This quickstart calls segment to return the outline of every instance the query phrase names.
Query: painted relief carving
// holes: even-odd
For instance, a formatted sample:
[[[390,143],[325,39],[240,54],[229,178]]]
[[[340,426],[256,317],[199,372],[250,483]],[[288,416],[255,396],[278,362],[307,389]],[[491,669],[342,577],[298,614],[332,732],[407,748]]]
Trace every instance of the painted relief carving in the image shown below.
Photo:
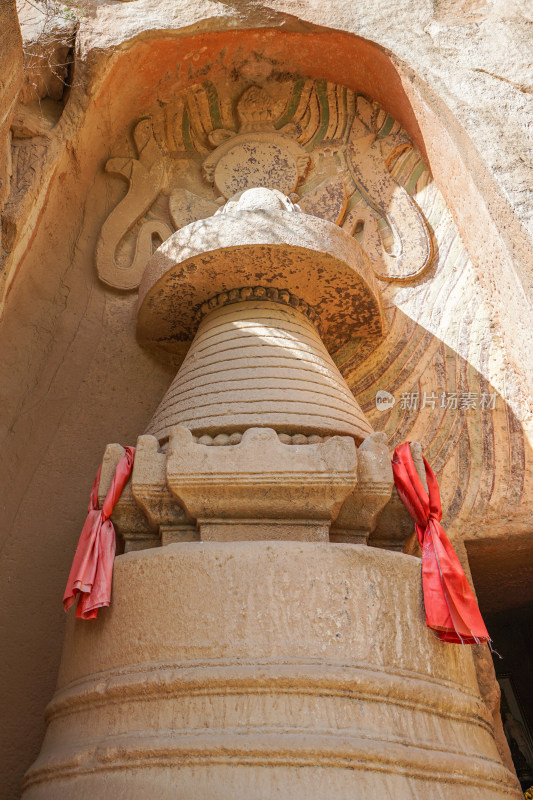
[[[364,224],[362,244],[371,259],[378,277],[385,279],[405,279],[417,277],[427,268],[432,256],[432,244],[426,221],[409,194],[392,178],[386,166],[386,160],[378,135],[378,121],[382,113],[378,106],[373,106],[360,96],[357,101],[358,116],[354,118],[345,153],[349,174],[361,196],[361,201],[347,214],[342,227],[352,233],[360,222]],[[378,225],[379,218],[386,220],[393,237],[393,245],[389,252],[381,241]]]
[[[425,218],[407,191],[392,176],[388,166],[402,151],[413,148],[404,131],[383,109],[346,88],[320,80],[271,80],[266,87],[256,85],[219,89],[210,82],[194,86],[164,104],[161,110],[137,123],[133,134],[139,158],[110,158],[105,171],[121,175],[129,181],[128,192],[105,221],[95,255],[100,279],[119,290],[137,289],[144,267],[155,246],[189,223],[211,216],[233,196],[249,188],[263,186],[290,195],[303,212],[330,221],[357,238],[370,257],[376,276],[383,280],[407,280],[421,275],[431,262],[433,252],[430,232]],[[117,257],[121,249],[130,255]]]
[[[238,133],[221,129],[213,131],[209,138],[210,143],[218,145],[215,150],[203,163],[204,175],[217,191],[227,199],[244,190],[260,186],[281,191],[285,196],[294,192],[300,180],[306,173],[310,159],[304,148],[289,135],[294,132],[294,126],[289,124],[279,131],[274,127],[272,98],[264,90],[254,86],[246,90],[237,103],[237,114],[240,124]]]
[[[112,287],[124,290],[134,289],[138,286],[148,259],[152,253],[152,239],[155,234],[163,241],[173,232],[166,223],[158,220],[146,221],[139,229],[132,262],[128,267],[119,266],[116,259],[116,251],[121,241],[128,232],[142,217],[156,199],[163,187],[165,179],[165,165],[160,148],[155,140],[150,119],[143,119],[136,125],[133,136],[138,153],[138,159],[128,158],[112,158],[107,161],[106,172],[120,174],[128,180],[129,184],[127,194],[108,217],[102,228],[96,251],[96,261],[99,278]]]

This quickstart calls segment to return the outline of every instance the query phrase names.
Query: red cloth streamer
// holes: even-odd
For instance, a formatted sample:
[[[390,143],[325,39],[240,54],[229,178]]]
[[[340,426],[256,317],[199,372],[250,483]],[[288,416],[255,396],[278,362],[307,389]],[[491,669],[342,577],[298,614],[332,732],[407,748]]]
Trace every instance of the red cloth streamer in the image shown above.
[[[399,496],[414,520],[417,534],[422,550],[422,582],[427,626],[436,631],[440,641],[462,644],[478,644],[490,640],[475,598],[458,558],[440,522],[442,515],[440,495],[437,480],[428,462],[424,459],[429,497],[416,470],[408,441],[395,449],[392,464],[395,483]]]
[[[113,565],[116,548],[115,530],[110,517],[130,476],[133,467],[135,448],[125,447],[125,454],[118,463],[112,481],[101,510],[98,509],[98,490],[101,471],[101,466],[97,473],[91,492],[87,518],[81,533],[67,583],[63,599],[64,610],[67,611],[79,595],[76,617],[83,619],[96,619],[99,608],[110,605]]]

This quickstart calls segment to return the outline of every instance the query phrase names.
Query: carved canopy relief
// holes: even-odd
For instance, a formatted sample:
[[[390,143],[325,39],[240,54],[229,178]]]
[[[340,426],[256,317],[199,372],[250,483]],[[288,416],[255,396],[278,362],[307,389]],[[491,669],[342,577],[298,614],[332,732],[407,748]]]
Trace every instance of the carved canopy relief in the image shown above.
[[[126,194],[109,215],[102,228],[96,251],[96,264],[100,280],[117,289],[136,290],[146,264],[154,249],[176,230],[211,215],[234,194],[255,186],[266,186],[292,196],[304,212],[330,221],[356,237],[368,254],[377,276],[384,280],[407,280],[420,276],[432,261],[432,242],[427,221],[407,191],[390,175],[389,164],[412,145],[405,132],[383,109],[345,87],[320,80],[272,80],[265,86],[236,84],[235,96],[207,81],[178,95],[150,117],[139,120],[132,131],[137,157],[113,157],[106,162],[106,172],[124,177],[128,185]]]

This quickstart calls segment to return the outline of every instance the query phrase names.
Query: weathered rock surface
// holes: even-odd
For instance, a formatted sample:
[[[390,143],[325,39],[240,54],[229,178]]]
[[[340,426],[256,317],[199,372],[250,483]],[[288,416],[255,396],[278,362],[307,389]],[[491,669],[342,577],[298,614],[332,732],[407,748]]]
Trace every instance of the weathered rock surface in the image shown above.
[[[446,105],[473,143],[502,192],[533,238],[533,211],[528,201],[533,155],[530,120],[533,112],[533,85],[531,55],[531,34],[533,18],[528,0],[482,0],[474,3],[463,0],[438,0],[433,4],[420,0],[402,0],[391,5],[389,0],[376,0],[362,8],[349,2],[338,2],[328,7],[327,28],[356,34],[387,48],[410,67]],[[117,47],[136,36],[144,37],[174,28],[187,35],[202,30],[219,30],[231,27],[272,27],[306,31],[309,25],[324,26],[323,6],[304,0],[271,0],[262,4],[243,0],[227,4],[206,1],[193,4],[137,0],[134,4],[98,6],[95,18],[82,23],[79,38],[79,53],[84,58],[98,50]]]
[[[526,292],[531,281],[532,212],[526,198],[531,181],[531,15],[528,2],[440,2],[375,0],[372,4],[335,3],[327,8],[328,29],[324,30],[324,2],[181,2],[139,0],[129,3],[101,2],[81,19],[76,41],[76,58],[69,91],[46,70],[39,74],[37,99],[25,89],[15,110],[22,58],[11,3],[2,3],[0,58],[3,93],[0,121],[14,120],[12,193],[3,217],[2,290],[10,290],[0,331],[1,443],[0,485],[9,488],[2,506],[2,629],[4,658],[0,679],[11,708],[2,716],[5,760],[0,796],[10,800],[19,794],[22,774],[37,754],[42,736],[43,708],[53,693],[64,625],[60,601],[75,544],[83,523],[89,490],[107,442],[133,443],[149,421],[175,370],[154,360],[135,341],[136,297],[105,288],[96,276],[95,251],[104,222],[125,194],[124,178],[103,172],[108,158],[137,157],[129,133],[140,118],[167,104],[179,89],[209,79],[231,85],[232,62],[252,84],[268,64],[346,85],[377,100],[404,125],[426,163],[414,151],[390,166],[393,174],[422,208],[432,226],[439,256],[422,281],[383,289],[390,333],[378,348],[354,340],[334,358],[374,429],[387,432],[389,449],[409,437],[420,441],[439,478],[450,535],[491,542],[475,552],[474,578],[485,597],[516,604],[531,596],[532,578],[516,579],[516,567],[532,556],[524,534],[532,524],[531,353],[525,332],[531,328]],[[374,406],[377,389],[393,393],[395,406],[385,415]],[[437,396],[423,409],[408,399],[417,393]],[[459,409],[462,394],[477,394],[477,407]],[[73,22],[64,27],[60,46],[72,45]],[[495,573],[504,580],[496,598],[492,592]],[[26,47],[36,42],[35,31],[25,33]],[[65,52],[54,47],[52,62],[60,62]],[[519,535],[521,562],[512,556]],[[486,697],[492,693],[485,669]],[[0,169],[10,162],[0,155]]]
[[[358,545],[275,542],[187,543],[121,556],[116,563],[116,601],[94,627],[70,618],[57,691],[48,709],[49,725],[42,753],[27,775],[24,800],[67,800],[74,792],[80,800],[110,800],[118,794],[134,800],[201,797],[264,800],[288,794],[300,799],[357,797],[368,800],[391,793],[400,800],[422,797],[437,800],[446,795],[455,800],[500,800],[520,797],[514,778],[500,763],[487,710],[480,699],[471,648],[443,647],[423,623],[418,559]]]
[[[0,213],[10,191],[11,163],[11,134],[10,127],[16,101],[22,86],[23,74],[22,40],[14,0],[3,0],[0,9],[1,16],[0,35],[0,95],[1,99],[0,108]],[[0,246],[2,241],[2,231],[0,226]]]

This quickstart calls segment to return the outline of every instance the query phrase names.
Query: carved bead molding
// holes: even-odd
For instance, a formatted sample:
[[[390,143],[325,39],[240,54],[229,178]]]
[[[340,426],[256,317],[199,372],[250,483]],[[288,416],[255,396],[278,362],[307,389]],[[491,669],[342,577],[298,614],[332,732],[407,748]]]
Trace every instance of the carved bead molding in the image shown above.
[[[273,301],[287,305],[297,309],[311,320],[320,332],[320,320],[318,314],[310,305],[287,290],[273,287],[268,287],[257,286],[253,287],[244,287],[220,293],[201,305],[201,314],[204,316],[216,308],[249,300],[258,300]]]
[[[96,264],[99,277],[105,284],[121,290],[135,290],[153,250],[175,231],[215,213],[235,194],[258,185],[277,190],[297,201],[302,212],[333,222],[358,239],[370,258],[377,277],[384,280],[408,280],[420,276],[431,263],[433,248],[427,221],[407,191],[390,174],[389,167],[403,151],[413,147],[404,130],[384,109],[345,87],[322,80],[282,79],[245,87],[242,81],[220,86],[208,81],[182,92],[149,117],[139,120],[133,128],[134,156],[109,158],[105,167],[106,172],[127,179],[127,192],[107,217],[100,234],[96,250]]]
[[[227,446],[239,444],[242,441],[243,433],[239,432],[226,433],[225,431],[212,436],[207,434],[200,436],[193,436],[193,442],[207,446]],[[329,440],[332,436],[321,436],[314,434],[307,435],[300,432],[292,435],[282,432],[277,432],[278,439],[282,444],[289,445],[295,445],[318,444]]]

